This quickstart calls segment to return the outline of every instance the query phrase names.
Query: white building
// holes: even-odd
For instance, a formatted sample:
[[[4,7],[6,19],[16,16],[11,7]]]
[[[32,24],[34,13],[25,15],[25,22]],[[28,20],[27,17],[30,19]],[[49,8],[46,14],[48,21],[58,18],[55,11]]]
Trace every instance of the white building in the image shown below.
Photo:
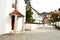
[[[12,8],[12,2],[13,4],[15,0],[0,0],[0,6],[1,4],[0,9],[0,35],[3,34],[10,33],[12,29],[12,22],[11,19],[12,21],[11,15],[8,14],[10,14],[16,9]],[[25,16],[25,5],[24,0],[18,0],[17,6],[17,10],[22,14]],[[22,23],[23,25],[22,21],[23,22],[22,18],[23,20],[22,16],[20,19],[19,17],[17,21],[17,19],[13,19],[18,22],[15,22],[16,25],[13,26],[16,26],[17,26],[15,30],[15,27],[14,28],[14,32],[16,30],[17,31],[21,31],[22,29]],[[17,16],[19,15],[15,15],[14,13],[15,16]],[[17,17],[15,17],[15,18],[16,18]],[[16,24],[16,23],[17,23],[18,24]],[[13,15],[13,14],[12,14],[12,15]]]
[[[31,8],[33,13],[32,17],[33,17],[34,20],[35,18],[35,23],[42,23],[43,17],[44,16],[37,15],[40,13],[37,11],[32,7]]]

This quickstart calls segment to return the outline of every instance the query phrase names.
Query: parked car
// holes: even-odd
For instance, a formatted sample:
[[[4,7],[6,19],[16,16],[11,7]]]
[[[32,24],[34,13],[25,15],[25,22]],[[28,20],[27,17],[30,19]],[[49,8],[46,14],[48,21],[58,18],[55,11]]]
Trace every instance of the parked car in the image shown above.
[[[57,24],[53,25],[56,27],[54,28],[60,29],[60,22],[56,22]]]

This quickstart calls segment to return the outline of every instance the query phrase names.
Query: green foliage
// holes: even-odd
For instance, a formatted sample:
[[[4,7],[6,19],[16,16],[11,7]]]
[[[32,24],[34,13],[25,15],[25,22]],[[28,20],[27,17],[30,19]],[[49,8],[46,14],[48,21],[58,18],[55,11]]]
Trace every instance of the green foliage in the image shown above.
[[[58,18],[58,14],[52,13],[51,16],[50,21],[54,23],[55,22],[59,20],[57,20]]]
[[[26,4],[27,3],[29,3],[27,2],[31,0],[29,0],[24,0]]]
[[[57,10],[60,11],[60,8]]]
[[[31,11],[31,7],[30,0],[25,0],[26,5],[27,3],[26,10],[26,22],[29,23],[33,23],[35,21],[32,16],[33,14],[32,9]]]
[[[33,17],[32,16],[33,12],[32,14],[31,10],[30,10],[26,12],[26,22],[31,23],[35,22],[34,21]]]
[[[56,22],[60,21],[60,13],[55,13],[57,14],[53,13],[51,15],[50,21],[54,23],[55,22]]]

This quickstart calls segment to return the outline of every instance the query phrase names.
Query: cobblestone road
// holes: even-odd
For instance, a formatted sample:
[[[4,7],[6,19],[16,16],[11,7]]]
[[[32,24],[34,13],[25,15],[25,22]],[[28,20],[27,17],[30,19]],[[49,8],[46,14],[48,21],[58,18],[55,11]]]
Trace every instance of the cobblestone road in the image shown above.
[[[29,32],[31,31],[27,32],[24,32],[16,34],[10,34],[12,33],[3,35],[0,36],[0,40],[60,40],[60,31],[58,30],[50,30],[52,31],[47,32],[49,31],[44,32],[38,31],[33,31]]]

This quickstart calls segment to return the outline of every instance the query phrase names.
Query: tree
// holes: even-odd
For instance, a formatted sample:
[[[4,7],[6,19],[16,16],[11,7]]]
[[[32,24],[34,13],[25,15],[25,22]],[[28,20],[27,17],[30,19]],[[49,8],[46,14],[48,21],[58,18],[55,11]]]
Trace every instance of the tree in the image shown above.
[[[30,2],[30,0],[24,0],[27,5],[28,1]]]
[[[59,14],[58,18],[58,21],[60,21],[60,7],[58,10],[58,16]]]
[[[53,22],[54,25],[54,21],[55,22],[59,21],[57,20],[58,18],[58,14],[56,13],[52,13],[51,16],[50,21]]]
[[[57,10],[60,11],[60,8]]]
[[[32,9],[31,11],[31,7],[30,0],[25,0],[26,5],[27,3],[26,8],[26,22],[29,23],[33,23],[35,21],[32,16],[33,14]]]

